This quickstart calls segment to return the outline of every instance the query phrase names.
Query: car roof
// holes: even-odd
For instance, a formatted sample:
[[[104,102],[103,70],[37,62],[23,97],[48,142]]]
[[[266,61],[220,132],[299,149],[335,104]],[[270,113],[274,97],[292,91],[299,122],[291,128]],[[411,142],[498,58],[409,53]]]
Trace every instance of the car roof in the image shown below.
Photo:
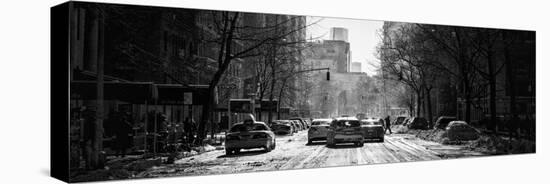
[[[363,119],[360,121],[380,121],[383,119],[377,118],[373,118],[375,119],[370,118],[368,119]]]
[[[256,121],[253,123],[251,124],[259,124],[267,126],[266,123],[258,121]],[[242,122],[240,122],[233,125],[233,126],[245,124]]]
[[[458,119],[456,117],[452,116],[441,116],[437,119]]]
[[[355,117],[338,117],[334,119],[338,121],[347,120],[359,120]]]
[[[313,121],[332,121],[332,119],[325,118],[323,119],[313,119]]]

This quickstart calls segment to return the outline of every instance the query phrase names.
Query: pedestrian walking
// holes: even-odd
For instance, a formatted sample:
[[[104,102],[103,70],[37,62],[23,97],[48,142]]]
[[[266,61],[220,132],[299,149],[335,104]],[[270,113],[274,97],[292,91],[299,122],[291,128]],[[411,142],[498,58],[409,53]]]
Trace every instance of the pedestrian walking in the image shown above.
[[[193,119],[188,117],[188,118],[185,119],[184,124],[184,132],[186,136],[187,140],[187,143],[193,143],[194,139],[195,125],[195,123]]]
[[[385,128],[384,133],[389,130],[389,133],[392,134],[391,126],[390,117],[389,115],[385,118],[384,122],[385,120]]]
[[[125,157],[127,149],[129,149],[131,145],[132,138],[131,136],[132,130],[132,126],[129,119],[130,118],[128,114],[122,113],[116,113],[119,114],[114,116],[117,117],[114,133],[116,137],[115,139],[115,143],[114,147],[116,152],[116,155],[120,157]]]

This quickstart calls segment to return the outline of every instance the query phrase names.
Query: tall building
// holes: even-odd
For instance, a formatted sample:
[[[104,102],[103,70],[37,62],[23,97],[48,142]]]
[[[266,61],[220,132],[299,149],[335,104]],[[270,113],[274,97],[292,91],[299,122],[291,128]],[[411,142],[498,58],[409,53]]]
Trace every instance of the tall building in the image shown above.
[[[350,46],[348,42],[337,40],[326,40],[322,41],[316,42],[311,42],[308,49],[306,50],[305,57],[307,65],[314,67],[330,68],[330,71],[335,72],[341,73],[345,73],[349,72],[350,50]]]
[[[334,27],[330,29],[330,40],[337,40],[341,41],[348,42],[348,30],[346,28],[338,27]]]
[[[359,62],[352,62],[351,65],[351,67],[350,71],[353,72],[362,72],[362,68],[361,70],[362,64]]]

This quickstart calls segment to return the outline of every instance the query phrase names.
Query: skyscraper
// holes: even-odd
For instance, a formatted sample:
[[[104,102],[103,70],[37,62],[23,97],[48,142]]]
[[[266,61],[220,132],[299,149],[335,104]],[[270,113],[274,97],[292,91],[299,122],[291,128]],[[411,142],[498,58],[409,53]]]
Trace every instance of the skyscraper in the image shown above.
[[[334,27],[330,29],[330,36],[329,40],[337,40],[341,41],[348,42],[348,30],[346,28],[338,27]]]

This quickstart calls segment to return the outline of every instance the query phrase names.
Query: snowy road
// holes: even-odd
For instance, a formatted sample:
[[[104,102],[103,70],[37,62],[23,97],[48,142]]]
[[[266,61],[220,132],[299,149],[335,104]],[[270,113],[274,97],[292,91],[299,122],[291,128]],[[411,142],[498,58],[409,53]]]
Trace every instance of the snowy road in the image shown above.
[[[481,156],[481,153],[470,151],[458,146],[450,146],[422,140],[416,138],[412,135],[398,134],[386,135],[386,139],[384,143],[374,142],[366,142],[363,147],[358,147],[351,145],[340,145],[335,148],[327,148],[323,142],[315,143],[311,145],[306,145],[307,141],[307,132],[303,131],[292,136],[281,136],[277,137],[277,148],[271,152],[265,153],[262,149],[254,150],[243,150],[240,154],[236,155],[226,156],[224,150],[218,150],[209,152],[199,155],[178,160],[173,164],[153,168],[140,174],[140,177],[188,176],[193,175],[238,173],[242,172],[261,171],[268,171],[290,169],[312,168],[353,165],[362,164],[373,164],[418,161],[475,156]]]

